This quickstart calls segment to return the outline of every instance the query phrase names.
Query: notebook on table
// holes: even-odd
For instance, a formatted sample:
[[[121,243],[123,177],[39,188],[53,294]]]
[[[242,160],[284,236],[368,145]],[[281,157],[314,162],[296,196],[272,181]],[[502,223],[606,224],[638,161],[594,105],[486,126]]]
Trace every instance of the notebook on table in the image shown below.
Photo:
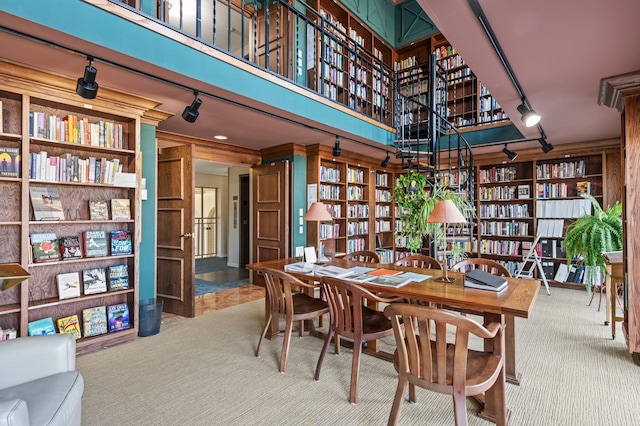
[[[479,269],[474,269],[465,274],[464,284],[466,287],[482,289],[493,291],[499,291],[503,289],[507,286],[507,280],[503,277],[501,277],[491,274]]]

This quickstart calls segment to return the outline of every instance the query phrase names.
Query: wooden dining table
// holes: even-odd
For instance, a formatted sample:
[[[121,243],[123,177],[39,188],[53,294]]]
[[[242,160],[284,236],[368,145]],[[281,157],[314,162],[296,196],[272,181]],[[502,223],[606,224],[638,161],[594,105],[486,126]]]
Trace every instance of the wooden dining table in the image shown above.
[[[390,269],[405,272],[413,272],[431,277],[419,282],[412,282],[399,287],[393,287],[359,283],[363,287],[373,292],[394,296],[405,297],[409,299],[433,303],[465,311],[466,310],[483,314],[484,323],[498,322],[506,326],[505,331],[505,371],[508,382],[518,384],[520,376],[516,368],[515,318],[529,318],[540,288],[540,281],[527,278],[506,277],[508,284],[504,290],[497,292],[464,287],[464,273],[449,271],[448,276],[456,279],[452,284],[434,280],[444,274],[441,270],[415,268],[388,264],[366,263],[334,258],[329,264],[344,268],[359,266]],[[247,265],[248,270],[259,272],[265,267],[284,271],[285,266],[300,260],[293,258],[260,262]],[[487,394],[484,403],[484,408],[480,415],[487,420],[495,420],[492,396]],[[311,275],[289,272],[298,279],[319,281],[321,278]],[[494,348],[485,347],[489,352]]]

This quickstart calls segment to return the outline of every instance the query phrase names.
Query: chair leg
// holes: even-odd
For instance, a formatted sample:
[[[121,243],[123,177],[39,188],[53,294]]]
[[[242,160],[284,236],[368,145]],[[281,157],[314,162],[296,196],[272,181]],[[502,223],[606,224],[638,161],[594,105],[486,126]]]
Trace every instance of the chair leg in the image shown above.
[[[506,426],[507,422],[506,418],[507,414],[505,392],[505,370],[504,365],[500,374],[493,386],[494,392],[495,406],[496,426]]]
[[[327,337],[324,344],[319,357],[314,378],[315,378],[316,381],[319,380],[320,373],[323,362],[332,338],[334,334],[334,332],[332,329],[327,333]],[[337,339],[337,334],[336,337]]]
[[[351,379],[349,401],[351,404],[356,404],[359,373],[360,360],[360,356],[362,351],[362,343],[361,338],[356,338],[353,342],[353,355],[352,364]]]
[[[287,361],[291,335],[292,334],[293,320],[287,319],[285,326],[284,336],[282,349],[280,363],[280,372],[284,373],[286,370]]]
[[[255,354],[258,358],[260,353],[262,343],[270,326],[273,319],[273,317],[271,313],[270,313],[268,317],[268,319],[260,337],[259,340]]]
[[[465,393],[454,390],[453,396],[453,400],[455,417],[455,422],[456,426],[467,426],[467,417],[466,398]]]
[[[393,426],[397,425],[405,394],[406,394],[408,383],[405,376],[399,375],[399,379],[392,407],[388,421],[388,426]]]

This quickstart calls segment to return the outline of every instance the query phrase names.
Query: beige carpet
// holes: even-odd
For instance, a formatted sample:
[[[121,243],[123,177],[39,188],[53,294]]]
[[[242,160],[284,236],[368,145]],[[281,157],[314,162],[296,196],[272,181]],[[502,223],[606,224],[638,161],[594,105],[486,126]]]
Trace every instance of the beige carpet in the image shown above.
[[[368,356],[362,358],[358,402],[353,406],[347,402],[351,353],[346,348],[339,357],[329,354],[325,361],[320,382],[314,382],[313,375],[322,340],[308,336],[292,339],[287,374],[278,373],[278,361],[282,340],[266,341],[260,359],[253,356],[263,319],[263,300],[211,312],[193,319],[179,319],[163,325],[160,334],[79,357],[76,364],[84,376],[83,425],[386,425],[396,384],[395,371],[390,363]],[[553,288],[551,297],[540,292],[531,319],[517,319],[518,370],[523,374],[521,386],[507,385],[507,405],[512,412],[510,425],[640,425],[640,368],[632,362],[619,327],[618,337],[612,341],[609,327],[603,325],[604,313],[587,306],[588,296],[578,291]],[[452,405],[449,397],[418,390],[418,404],[404,404],[400,419],[401,425],[454,425]],[[469,425],[490,425],[476,416],[477,406],[468,401]]]

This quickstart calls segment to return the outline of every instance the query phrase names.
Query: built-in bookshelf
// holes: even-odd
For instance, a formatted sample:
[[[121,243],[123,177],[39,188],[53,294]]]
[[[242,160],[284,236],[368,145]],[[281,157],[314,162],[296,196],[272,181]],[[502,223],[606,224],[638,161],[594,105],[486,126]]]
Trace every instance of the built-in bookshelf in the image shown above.
[[[0,294],[0,327],[16,329],[18,337],[28,336],[28,323],[51,317],[55,323],[61,318],[77,316],[81,325],[81,338],[76,342],[79,354],[137,338],[138,327],[138,251],[140,235],[140,217],[138,183],[140,179],[138,130],[142,107],[128,103],[136,100],[132,97],[112,102],[108,98],[89,101],[66,89],[75,85],[72,81],[8,64],[0,64],[0,106],[4,123],[0,132],[0,154],[7,162],[0,173],[0,190],[4,194],[0,209],[0,235],[5,242],[0,248],[0,256],[4,263],[19,263],[29,272],[30,278]],[[47,246],[48,250],[55,250],[60,237],[78,237],[79,249],[86,253],[88,243],[81,238],[85,231],[97,231],[108,238],[103,242],[109,246],[111,231],[123,231],[131,234],[131,252],[116,254],[105,246],[106,253],[93,257],[85,255],[78,257],[52,256],[50,260],[34,256],[30,235],[49,234],[52,238]],[[79,282],[80,289],[75,297],[68,298],[61,296],[56,277],[71,274],[83,277],[83,271],[105,271],[114,269],[126,264],[128,287],[112,291],[89,292],[83,289],[83,280]],[[130,328],[93,336],[86,336],[82,325],[82,314],[87,308],[125,304],[130,312]],[[110,204],[113,199],[126,200],[129,207],[130,218],[115,220],[111,214],[99,219],[91,215],[89,200],[102,200]],[[51,214],[42,214],[40,203],[51,203]],[[33,80],[28,87],[21,83],[25,77]],[[50,195],[35,195],[40,190]]]
[[[392,263],[395,261],[394,252],[394,217],[393,212],[394,208],[393,201],[393,174],[389,172],[375,171],[375,210],[374,214],[376,239],[375,244],[375,250],[383,263]]]
[[[583,288],[579,273],[568,276],[564,272],[564,265],[568,264],[562,241],[567,226],[580,215],[591,213],[591,202],[580,195],[588,192],[602,205],[605,199],[605,177],[603,173],[606,154],[596,152],[583,155],[577,154],[566,154],[559,158],[525,160],[518,162],[504,162],[499,165],[482,165],[477,167],[478,179],[478,236],[479,240],[478,255],[499,261],[515,274],[520,267],[523,255],[527,253],[538,235],[536,250],[541,257],[545,274],[550,283],[559,286]],[[566,272],[580,269],[569,264]]]

